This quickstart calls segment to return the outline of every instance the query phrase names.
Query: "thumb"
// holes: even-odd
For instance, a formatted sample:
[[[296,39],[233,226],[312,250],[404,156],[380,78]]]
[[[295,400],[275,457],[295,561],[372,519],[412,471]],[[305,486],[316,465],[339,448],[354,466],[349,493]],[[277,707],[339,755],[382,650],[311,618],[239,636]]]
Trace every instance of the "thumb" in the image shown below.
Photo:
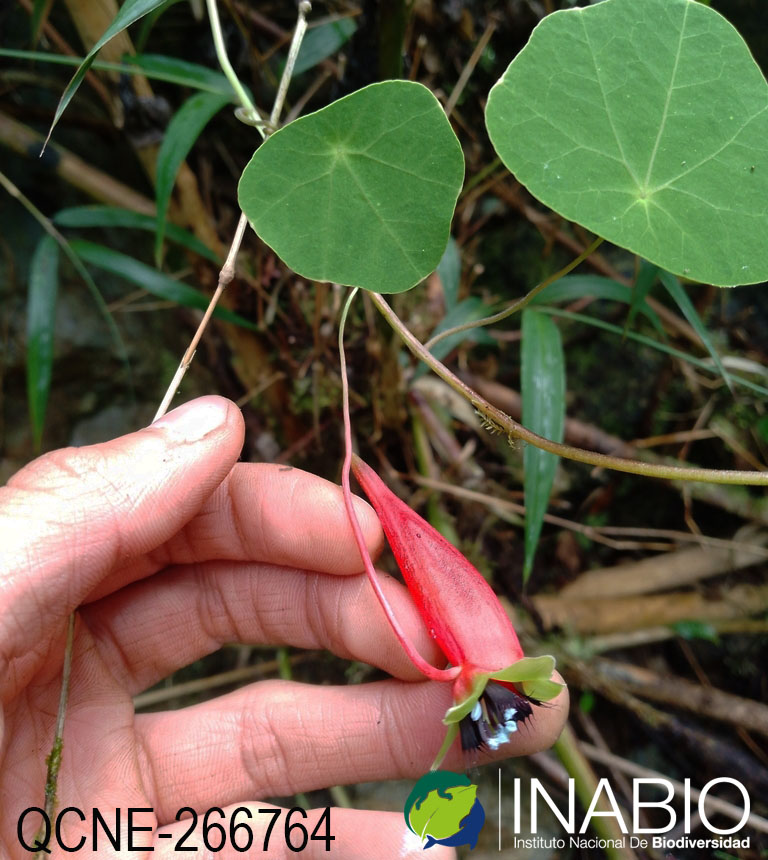
[[[230,471],[240,453],[243,440],[243,421],[237,406],[222,397],[203,397],[177,408],[149,427],[103,444],[58,450],[40,457],[21,470],[0,491],[0,656],[51,635],[49,625],[74,610],[113,568],[163,544],[187,522]]]

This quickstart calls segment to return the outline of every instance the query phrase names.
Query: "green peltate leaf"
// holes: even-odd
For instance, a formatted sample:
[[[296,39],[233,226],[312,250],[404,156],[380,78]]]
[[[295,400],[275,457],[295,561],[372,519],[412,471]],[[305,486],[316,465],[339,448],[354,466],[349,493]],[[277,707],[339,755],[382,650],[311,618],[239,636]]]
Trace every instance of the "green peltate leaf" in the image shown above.
[[[51,236],[45,235],[39,242],[31,261],[29,287],[27,302],[27,350],[26,363],[28,401],[35,449],[40,450],[50,388],[52,372],[56,307],[58,284],[59,245]]]
[[[63,93],[58,105],[46,139],[46,143],[62,115],[78,88],[98,52],[109,40],[145,15],[164,3],[164,0],[125,0],[111,24],[85,57]]]
[[[294,76],[308,70],[333,54],[353,35],[358,27],[352,18],[342,18],[308,29],[302,43],[294,68]]]
[[[764,241],[768,194],[768,86],[742,38],[718,12],[690,0],[607,0],[589,7],[556,12],[545,17],[489,95],[485,118],[493,145],[507,166],[532,194],[565,217],[679,275],[725,287],[768,280],[768,242]]]
[[[725,368],[710,336],[691,300],[676,277],[668,272],[660,271],[659,278],[689,323],[694,329],[709,353],[720,375],[733,392],[733,387],[730,377]]]
[[[565,366],[559,329],[549,317],[534,310],[526,309],[522,316],[521,386],[522,404],[522,422],[525,427],[553,441],[562,442],[565,413]],[[557,467],[558,456],[529,445],[524,450],[525,545],[523,577],[526,582],[530,574]]]
[[[71,228],[115,228],[135,229],[154,232],[156,228],[156,218],[117,207],[102,205],[86,205],[63,209],[56,213],[52,220],[57,226]],[[223,262],[219,256],[189,232],[171,223],[166,223],[165,229],[168,239],[192,251],[218,265]]]
[[[161,260],[168,208],[176,176],[181,165],[205,126],[213,116],[230,101],[230,96],[203,92],[198,92],[187,100],[174,116],[167,127],[157,158],[156,191],[157,214],[155,240],[155,262],[159,266]]]
[[[451,219],[463,178],[462,150],[440,105],[430,91],[417,82],[387,81],[366,87],[277,131],[258,149],[244,171],[239,186],[239,203],[257,234],[294,270],[307,278],[356,286],[384,294],[408,290],[436,268],[446,247]]]
[[[436,268],[442,284],[446,311],[450,312],[458,302],[458,296],[461,274],[461,255],[457,244],[454,239],[450,237],[440,262]]]
[[[170,277],[131,257],[96,243],[78,239],[70,241],[69,245],[81,260],[125,279],[151,294],[187,307],[205,310],[209,303],[209,297],[187,285]],[[253,330],[257,329],[256,325],[243,317],[225,308],[218,306],[214,312],[219,318]]]

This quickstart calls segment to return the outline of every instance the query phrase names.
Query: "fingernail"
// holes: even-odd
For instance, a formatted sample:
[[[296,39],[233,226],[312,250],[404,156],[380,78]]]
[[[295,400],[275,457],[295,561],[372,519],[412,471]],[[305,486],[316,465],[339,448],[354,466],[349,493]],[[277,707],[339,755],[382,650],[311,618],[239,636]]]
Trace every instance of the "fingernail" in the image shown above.
[[[197,399],[178,407],[151,425],[154,428],[159,428],[163,430],[174,440],[189,443],[199,441],[225,423],[230,401],[220,397],[205,397]]]

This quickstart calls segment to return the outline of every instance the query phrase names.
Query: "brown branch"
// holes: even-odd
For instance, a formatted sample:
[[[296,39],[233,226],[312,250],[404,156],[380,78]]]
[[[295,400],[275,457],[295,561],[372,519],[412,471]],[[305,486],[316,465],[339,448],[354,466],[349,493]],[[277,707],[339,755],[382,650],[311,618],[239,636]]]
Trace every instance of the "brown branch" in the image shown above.
[[[678,676],[663,676],[651,671],[631,664],[600,658],[590,660],[589,669],[591,673],[638,696],[690,711],[698,715],[734,725],[768,736],[768,705],[734,695],[710,686],[703,686]]]
[[[710,598],[702,594],[689,592],[673,592],[662,595],[616,598],[600,600],[570,598],[548,595],[537,595],[531,599],[546,629],[559,627],[575,634],[602,634],[628,631],[673,624],[683,621],[711,621],[740,618],[768,611],[768,585],[751,585],[741,584]]]
[[[93,166],[60,145],[49,142],[43,164],[51,164],[53,171],[62,179],[99,202],[128,209],[142,214],[155,215],[155,205],[153,201]],[[24,156],[37,158],[42,148],[44,137],[0,111],[0,143]]]

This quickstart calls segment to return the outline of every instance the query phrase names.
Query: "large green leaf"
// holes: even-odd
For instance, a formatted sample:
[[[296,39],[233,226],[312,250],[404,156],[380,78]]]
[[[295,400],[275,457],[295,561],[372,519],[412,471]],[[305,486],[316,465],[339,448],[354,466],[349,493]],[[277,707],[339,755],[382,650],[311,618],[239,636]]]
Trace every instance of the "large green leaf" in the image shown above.
[[[112,38],[151,11],[164,3],[164,0],[125,0],[111,24],[85,57],[64,91],[57,107],[46,139],[46,143],[63,113],[83,80],[85,75],[100,49]]]
[[[526,45],[490,93],[485,118],[493,145],[508,168],[540,200],[569,219],[681,276],[723,286],[759,282],[768,279],[768,244],[765,240],[768,191],[768,86],[738,32],[714,10],[692,0],[608,0],[586,8],[561,11],[542,19]]]
[[[387,81],[366,87],[282,128],[260,146],[246,168],[239,183],[239,203],[257,234],[297,273],[315,280],[330,281],[383,293],[408,290],[437,267],[447,243],[451,219],[462,182],[464,169],[461,148],[440,105],[430,91],[416,82]]]
[[[522,314],[521,388],[522,402],[522,424],[542,436],[558,442],[563,438],[565,412],[565,372],[563,351],[559,329],[549,317],[535,310],[527,309]],[[524,452],[524,493],[526,510],[524,548],[524,581],[530,575],[545,513],[548,505],[558,461],[558,456],[528,444]]]
[[[165,234],[167,212],[176,176],[184,160],[202,131],[212,117],[230,101],[230,96],[204,92],[199,92],[189,98],[173,117],[166,130],[157,158],[156,189],[156,199],[157,211],[155,241],[155,264],[160,265]]]
[[[27,308],[27,352],[26,361],[28,401],[35,448],[39,450],[41,443],[52,373],[55,321],[58,281],[59,246],[51,236],[45,235],[38,244],[31,261]]]
[[[127,280],[139,287],[156,296],[188,307],[205,310],[211,300],[205,294],[131,257],[99,244],[80,239],[70,241],[69,245],[81,260]],[[258,326],[226,308],[218,306],[213,314],[222,319],[256,331]]]

